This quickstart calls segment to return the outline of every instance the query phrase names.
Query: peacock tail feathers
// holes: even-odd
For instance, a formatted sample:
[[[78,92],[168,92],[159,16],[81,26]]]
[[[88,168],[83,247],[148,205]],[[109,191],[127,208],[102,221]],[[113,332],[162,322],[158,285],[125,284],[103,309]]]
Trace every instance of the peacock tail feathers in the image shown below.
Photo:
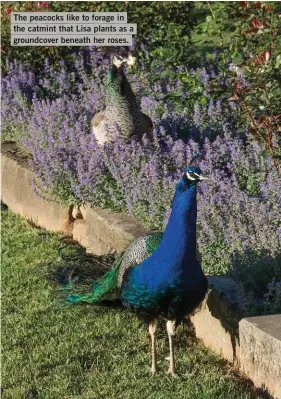
[[[118,280],[119,270],[121,264],[123,252],[117,258],[112,269],[107,272],[100,281],[94,283],[92,288],[92,292],[88,294],[84,295],[73,294],[68,296],[68,301],[72,303],[85,302],[90,303],[94,303],[103,301],[109,299],[115,299],[119,298]]]
[[[68,301],[72,303],[84,302],[91,303],[99,302],[110,299],[112,300],[120,297],[120,290],[125,277],[126,273],[131,267],[139,265],[145,259],[151,255],[161,242],[163,236],[163,232],[155,232],[148,235],[136,238],[127,248],[127,249],[118,256],[114,264],[112,269],[108,271],[100,281],[94,283],[92,287],[92,292],[84,295],[74,294],[68,296]],[[72,288],[72,282],[62,289],[64,290]]]

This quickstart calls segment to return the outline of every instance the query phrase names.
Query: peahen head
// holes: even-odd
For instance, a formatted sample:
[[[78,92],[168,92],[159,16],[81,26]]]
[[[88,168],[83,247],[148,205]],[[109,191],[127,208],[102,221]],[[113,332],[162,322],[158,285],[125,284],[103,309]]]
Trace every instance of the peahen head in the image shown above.
[[[190,166],[185,169],[185,170],[183,178],[184,182],[188,184],[188,185],[192,185],[204,180],[210,180],[209,178],[203,175],[201,169],[197,166]]]
[[[108,80],[108,87],[109,93],[113,95],[118,93],[124,96],[127,87],[129,83],[128,82],[124,73],[123,69],[122,64],[125,61],[114,56],[113,62],[109,69]]]
[[[120,78],[123,72],[121,65],[119,68],[115,65],[114,64],[110,66],[109,71],[108,80],[109,78],[109,83],[111,83],[115,81]]]
[[[111,83],[115,81],[121,82],[123,78],[124,80],[125,78],[125,73],[124,75],[122,64],[126,63],[130,66],[134,65],[136,61],[136,58],[134,57],[129,53],[128,58],[123,58],[123,57],[119,55],[115,55],[112,60],[112,64],[109,70],[109,83]]]

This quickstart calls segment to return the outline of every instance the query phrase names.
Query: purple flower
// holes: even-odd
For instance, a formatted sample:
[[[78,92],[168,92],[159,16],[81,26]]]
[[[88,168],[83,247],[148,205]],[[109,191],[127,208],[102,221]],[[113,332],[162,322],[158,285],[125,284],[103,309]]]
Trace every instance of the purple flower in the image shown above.
[[[147,88],[140,77],[127,73],[141,103],[142,110],[152,118],[154,127],[152,144],[146,137],[140,143],[133,141],[125,146],[118,138],[118,126],[116,126],[115,140],[102,147],[98,146],[94,135],[90,131],[90,121],[94,114],[104,109],[109,58],[96,49],[90,48],[73,54],[72,67],[62,61],[57,69],[46,60],[38,77],[33,74],[28,65],[24,66],[16,61],[8,66],[8,75],[2,79],[2,131],[5,135],[18,132],[23,143],[32,155],[32,166],[43,183],[43,190],[34,186],[36,192],[43,195],[49,190],[61,201],[72,203],[89,203],[94,206],[107,207],[128,212],[143,221],[150,227],[162,229],[168,220],[175,186],[194,154],[200,152],[205,155],[199,163],[203,171],[212,177],[213,184],[201,183],[198,187],[198,245],[203,267],[208,273],[224,273],[232,267],[235,253],[241,254],[262,249],[268,251],[269,259],[275,259],[280,252],[281,242],[281,174],[273,169],[270,160],[265,158],[262,150],[258,144],[237,133],[235,114],[228,103],[213,100],[208,93],[208,87],[216,72],[204,68],[200,71],[192,71],[192,77],[202,82],[206,93],[206,104],[195,103],[193,116],[189,110],[178,110],[171,101],[163,100],[166,94],[181,86],[177,81],[164,79],[153,84],[152,93],[143,95]],[[221,85],[228,85],[222,78]],[[188,98],[187,90],[182,96]],[[183,67],[177,72],[184,73]]]

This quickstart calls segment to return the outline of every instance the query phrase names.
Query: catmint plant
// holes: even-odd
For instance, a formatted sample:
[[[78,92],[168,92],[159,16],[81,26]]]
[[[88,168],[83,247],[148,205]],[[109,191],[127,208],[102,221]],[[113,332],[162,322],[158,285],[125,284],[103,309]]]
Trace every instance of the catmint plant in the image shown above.
[[[250,138],[246,128],[243,132],[238,121],[235,103],[221,101],[210,94],[210,85],[216,73],[215,69],[205,67],[200,71],[191,71],[190,76],[200,80],[205,93],[205,104],[199,101],[180,109],[166,94],[182,85],[166,76],[154,82],[148,92],[147,81],[143,77],[147,71],[142,71],[141,76],[126,71],[143,109],[150,116],[154,125],[152,143],[144,136],[141,142],[132,141],[125,146],[118,138],[118,125],[115,139],[102,146],[98,145],[90,126],[91,118],[105,107],[106,86],[109,58],[96,50],[88,49],[71,54],[73,68],[63,61],[55,66],[46,58],[40,74],[35,76],[28,65],[15,62],[7,66],[8,74],[2,80],[2,129],[4,136],[9,132],[30,154],[32,167],[37,177],[33,183],[34,189],[39,195],[65,203],[78,205],[86,204],[125,212],[139,219],[150,229],[164,229],[170,214],[171,202],[176,184],[194,154],[201,153],[199,165],[203,171],[211,177],[212,184],[202,183],[198,188],[198,253],[205,272],[209,274],[224,274],[232,271],[235,278],[245,282],[245,291],[249,280],[255,295],[262,296],[268,291],[266,285],[274,278],[280,282],[281,214],[281,171],[275,169],[260,143]],[[182,104],[189,104],[188,93],[180,90]],[[222,88],[228,84],[221,75]],[[244,275],[251,276],[252,280],[246,279]]]

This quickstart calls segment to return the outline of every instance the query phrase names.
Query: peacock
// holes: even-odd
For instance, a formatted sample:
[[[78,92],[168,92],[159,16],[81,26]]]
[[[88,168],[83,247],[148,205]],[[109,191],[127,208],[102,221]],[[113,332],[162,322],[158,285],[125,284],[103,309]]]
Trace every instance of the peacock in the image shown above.
[[[92,292],[85,295],[69,295],[67,300],[73,303],[85,302],[90,303],[96,303],[104,300],[119,298],[124,306],[134,312],[148,323],[152,347],[152,375],[156,374],[156,333],[158,318],[162,317],[167,320],[167,331],[169,340],[170,356],[170,364],[168,372],[172,375],[176,375],[175,367],[173,339],[178,322],[197,308],[206,295],[208,284],[207,280],[196,257],[196,224],[197,214],[196,187],[197,183],[208,178],[203,176],[201,170],[198,166],[192,165],[193,160],[186,169],[180,181],[176,186],[172,204],[172,211],[164,232],[153,232],[145,236],[136,238],[117,258],[112,269],[108,271],[100,282],[94,283]]]
[[[112,64],[109,69],[107,93],[105,110],[98,113],[94,116],[91,122],[92,131],[95,135],[98,143],[101,145],[113,138],[116,133],[116,127],[118,130],[118,136],[126,141],[133,139],[140,141],[145,132],[150,140],[152,137],[152,131],[153,127],[151,119],[145,114],[141,110],[136,97],[126,76],[123,69],[123,63],[126,62],[130,65],[133,65],[135,59],[130,54],[128,59],[124,59],[119,56],[114,56]]]

